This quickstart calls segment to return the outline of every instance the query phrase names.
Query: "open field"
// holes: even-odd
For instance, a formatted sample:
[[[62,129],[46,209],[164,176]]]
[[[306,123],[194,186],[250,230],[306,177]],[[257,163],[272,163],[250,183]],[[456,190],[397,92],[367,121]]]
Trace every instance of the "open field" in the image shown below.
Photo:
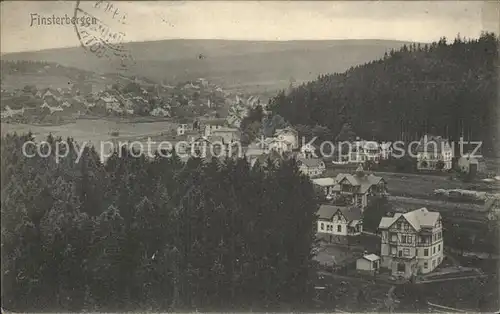
[[[36,140],[44,140],[49,133],[56,137],[60,136],[64,139],[68,137],[72,137],[79,143],[87,142],[94,145],[99,152],[100,143],[104,141],[117,140],[121,138],[131,140],[149,135],[159,134],[169,130],[174,126],[173,122],[169,121],[134,123],[130,123],[117,121],[113,121],[101,119],[94,120],[86,119],[81,119],[73,123],[61,125],[49,126],[1,123],[1,133],[4,134],[11,132],[16,132],[19,134],[26,133],[30,131],[34,134]],[[119,137],[114,137],[109,133],[119,131]]]
[[[493,191],[498,190],[500,187],[499,183],[474,182],[468,183],[457,180],[451,180],[449,176],[444,176],[424,174],[388,173],[390,172],[372,172],[376,175],[383,177],[386,182],[387,181],[389,193],[394,196],[398,196],[420,198],[434,198],[434,191],[437,189],[468,189],[472,187],[480,187],[481,189]],[[339,173],[345,173],[346,169],[328,168],[323,177],[334,177]]]

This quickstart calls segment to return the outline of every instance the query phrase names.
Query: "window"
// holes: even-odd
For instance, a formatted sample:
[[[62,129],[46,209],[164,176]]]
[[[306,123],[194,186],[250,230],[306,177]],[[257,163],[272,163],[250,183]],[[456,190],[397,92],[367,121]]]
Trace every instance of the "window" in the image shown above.
[[[428,267],[428,262],[424,262],[424,268],[427,269]]]
[[[403,256],[403,252],[401,250],[398,252],[398,256],[401,257]]]
[[[406,248],[404,249],[403,250],[404,256],[410,256],[410,250]]]
[[[337,228],[337,232],[342,232],[342,225],[338,225]]]
[[[403,263],[398,263],[397,267],[397,271],[400,272],[405,272],[405,264]]]
[[[411,244],[412,242],[412,236],[408,236],[407,239],[407,243]]]
[[[433,254],[437,253],[436,252],[436,247],[434,245],[433,250]]]
[[[321,230],[324,230],[324,223],[321,223]]]
[[[429,254],[429,249],[424,249],[424,256],[428,256]]]
[[[418,255],[418,249],[415,249],[415,255],[419,256]]]
[[[407,237],[406,236],[402,236],[402,240],[401,243],[406,243],[406,242]]]
[[[397,226],[398,231],[399,230],[402,229],[401,223],[398,223]]]
[[[409,230],[409,225],[408,224],[404,224],[404,228],[405,230]]]

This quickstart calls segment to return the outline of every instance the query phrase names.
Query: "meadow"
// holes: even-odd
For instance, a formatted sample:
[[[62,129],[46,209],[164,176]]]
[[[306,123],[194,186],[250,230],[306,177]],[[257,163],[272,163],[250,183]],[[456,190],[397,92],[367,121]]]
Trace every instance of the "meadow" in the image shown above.
[[[98,150],[102,141],[118,140],[122,138],[131,139],[138,138],[150,135],[153,136],[168,131],[175,125],[170,121],[145,122],[139,123],[125,122],[101,119],[80,119],[73,123],[60,125],[46,126],[37,125],[17,124],[1,123],[1,130],[2,134],[11,133],[15,132],[19,134],[26,133],[31,131],[37,141],[44,140],[47,135],[51,134],[55,137],[61,136],[64,139],[68,137],[72,137],[79,143],[87,142],[96,146]],[[118,137],[110,134],[114,132],[119,132]]]

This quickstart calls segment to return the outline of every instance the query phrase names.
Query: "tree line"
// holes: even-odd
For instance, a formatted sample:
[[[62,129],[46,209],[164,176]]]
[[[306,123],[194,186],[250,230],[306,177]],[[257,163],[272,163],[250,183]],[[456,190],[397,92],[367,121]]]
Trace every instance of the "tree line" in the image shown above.
[[[22,152],[23,143],[32,139],[32,135],[7,134],[1,142],[2,285],[2,307],[12,311],[106,311],[137,310],[164,311],[280,310],[291,311],[311,308],[313,293],[311,278],[312,249],[317,206],[313,187],[308,178],[300,173],[293,159],[279,166],[251,167],[245,159],[203,160],[195,158],[183,163],[174,152],[167,158],[134,158],[127,148],[115,152],[105,163],[101,163],[98,152],[92,147],[84,147],[82,156],[77,163],[76,142],[68,137],[69,154],[57,163],[53,151],[59,138],[47,137],[52,153],[46,158],[40,157],[30,145],[26,154],[36,156],[28,159]],[[48,146],[42,146],[41,153],[48,153]]]
[[[499,116],[497,109],[498,78],[497,74],[499,38],[494,33],[484,33],[477,39],[464,39],[457,37],[451,44],[444,38],[431,44],[420,44],[404,45],[400,50],[391,50],[381,59],[354,67],[343,73],[320,75],[316,80],[301,85],[286,93],[282,91],[270,100],[269,109],[278,114],[294,125],[322,126],[330,129],[332,138],[339,133],[343,125],[347,124],[351,125],[356,134],[367,140],[374,139],[384,141],[404,140],[409,141],[418,139],[425,133],[433,133],[447,137],[458,143],[460,136],[475,141],[483,140],[485,155],[494,152]]]

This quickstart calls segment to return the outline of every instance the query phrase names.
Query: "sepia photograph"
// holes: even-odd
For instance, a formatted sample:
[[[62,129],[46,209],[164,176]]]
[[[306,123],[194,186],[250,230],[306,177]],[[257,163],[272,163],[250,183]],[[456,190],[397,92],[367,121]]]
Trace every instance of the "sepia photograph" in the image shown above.
[[[1,78],[0,118],[1,240],[1,311],[7,313],[100,313],[498,313],[500,309],[500,80],[500,1],[21,1],[9,0],[0,2]]]

